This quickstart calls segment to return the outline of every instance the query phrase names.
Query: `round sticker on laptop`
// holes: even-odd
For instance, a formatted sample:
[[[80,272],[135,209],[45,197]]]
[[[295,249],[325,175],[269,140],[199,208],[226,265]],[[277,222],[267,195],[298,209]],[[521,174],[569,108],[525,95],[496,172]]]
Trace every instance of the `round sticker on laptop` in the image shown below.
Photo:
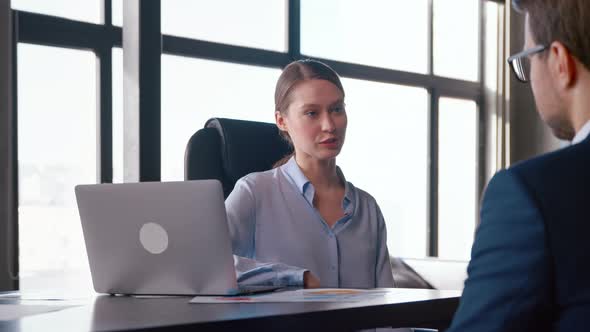
[[[166,231],[163,227],[156,223],[152,222],[148,222],[143,225],[140,230],[140,241],[145,250],[153,254],[159,254],[163,252],[167,249],[168,245],[168,235]]]

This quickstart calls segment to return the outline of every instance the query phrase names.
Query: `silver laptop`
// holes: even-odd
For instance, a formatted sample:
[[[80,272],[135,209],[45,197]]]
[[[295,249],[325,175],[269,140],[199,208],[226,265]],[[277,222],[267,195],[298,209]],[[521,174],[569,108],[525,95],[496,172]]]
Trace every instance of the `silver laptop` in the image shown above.
[[[199,180],[197,181],[78,185],[75,190],[94,288],[99,293],[147,295],[233,295],[241,293],[277,289],[272,287],[250,287],[241,290],[237,285],[222,188],[218,180]]]

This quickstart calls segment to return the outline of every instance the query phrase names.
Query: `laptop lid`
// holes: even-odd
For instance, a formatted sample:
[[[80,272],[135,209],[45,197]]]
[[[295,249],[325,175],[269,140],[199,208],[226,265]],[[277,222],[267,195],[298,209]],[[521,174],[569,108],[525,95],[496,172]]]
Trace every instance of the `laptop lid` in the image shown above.
[[[197,181],[77,185],[75,190],[95,292],[117,294],[170,294],[174,295],[223,294],[235,294],[237,286],[222,188],[218,180],[195,180]]]

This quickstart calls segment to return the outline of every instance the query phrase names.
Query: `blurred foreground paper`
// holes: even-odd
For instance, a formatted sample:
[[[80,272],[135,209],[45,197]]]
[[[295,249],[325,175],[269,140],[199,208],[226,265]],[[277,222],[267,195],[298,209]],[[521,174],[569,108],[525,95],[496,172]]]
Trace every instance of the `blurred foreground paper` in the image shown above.
[[[25,316],[33,315],[56,311],[72,307],[73,306],[47,305],[37,305],[15,304],[0,304],[0,321],[5,320],[13,320],[21,318]]]
[[[227,296],[223,297],[217,296],[198,296],[193,298],[189,303],[247,303],[292,302],[357,302],[371,300],[393,294],[397,291],[393,290],[375,289],[370,290],[360,289],[325,288],[317,289],[304,289],[280,291],[271,293],[243,296]]]

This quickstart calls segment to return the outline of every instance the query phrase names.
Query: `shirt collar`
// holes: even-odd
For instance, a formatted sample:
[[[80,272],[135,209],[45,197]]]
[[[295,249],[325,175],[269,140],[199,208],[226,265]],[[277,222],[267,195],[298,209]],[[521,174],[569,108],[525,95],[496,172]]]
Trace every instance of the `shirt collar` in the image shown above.
[[[350,214],[349,208],[353,198],[352,190],[352,186],[346,179],[341,169],[337,165],[337,173],[339,177],[343,182],[345,185],[345,192],[342,207],[346,214]]]
[[[313,207],[313,198],[315,193],[315,189],[309,180],[305,176],[300,168],[297,164],[294,156],[292,156],[287,163],[280,167],[288,177],[290,181]],[[345,185],[345,193],[343,203],[343,208],[346,212],[352,201],[353,196],[351,184],[347,182],[340,168],[337,165],[337,173],[338,175]]]
[[[589,121],[585,123],[583,127],[578,131],[572,141],[572,144],[576,144],[584,140],[590,133],[590,119]]]
[[[305,176],[297,164],[294,155],[288,161],[288,162],[281,166],[282,170],[285,172],[289,179],[295,186],[302,195],[306,191],[307,187],[310,182]]]

